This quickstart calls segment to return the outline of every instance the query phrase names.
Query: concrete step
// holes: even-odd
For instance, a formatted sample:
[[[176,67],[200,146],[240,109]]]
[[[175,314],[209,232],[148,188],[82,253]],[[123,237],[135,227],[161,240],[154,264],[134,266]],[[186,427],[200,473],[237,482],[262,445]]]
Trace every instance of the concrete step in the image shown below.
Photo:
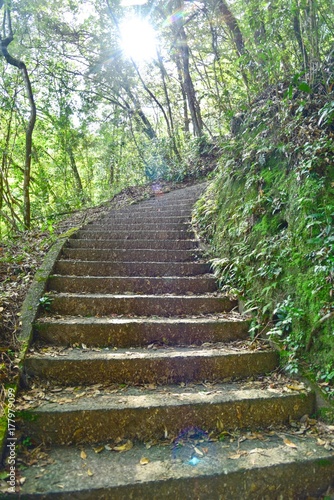
[[[143,205],[162,204],[175,204],[177,205],[190,204],[196,203],[195,202],[198,197],[198,192],[188,193],[183,192],[181,196],[180,192],[175,191],[167,193],[154,197],[149,198],[145,200],[140,201],[129,206]]]
[[[217,317],[179,318],[87,318],[71,316],[63,318],[55,318],[49,317],[41,319],[34,325],[34,335],[35,339],[54,345],[60,345],[65,346],[77,344],[84,344],[91,347],[98,347],[107,346],[128,348],[138,346],[146,346],[154,343],[178,346],[179,345],[200,345],[204,342],[227,342],[235,340],[242,340],[248,338],[249,322],[236,314]]]
[[[115,351],[107,349],[97,351],[86,349],[64,349],[58,354],[46,349],[29,354],[25,361],[25,374],[32,378],[44,379],[49,383],[65,385],[114,384],[172,384],[209,381],[221,381],[227,379],[236,379],[268,373],[277,368],[278,360],[278,352],[272,350],[252,351],[228,348],[166,348],[154,349],[132,348],[131,350],[119,349]]]
[[[194,261],[199,258],[196,255],[194,250],[173,250],[139,249],[132,249],[134,250],[124,249],[112,250],[108,249],[68,248],[64,248],[62,252],[62,258],[68,258],[73,260],[90,261],[97,261],[136,262],[179,262]]]
[[[181,216],[177,215],[171,216],[166,216],[160,213],[152,213],[148,215],[137,214],[129,212],[122,215],[117,213],[111,213],[105,216],[100,218],[98,222],[102,225],[108,225],[115,222],[134,222],[153,223],[158,222],[175,223],[190,222],[191,218],[191,214],[188,214],[188,216]],[[91,224],[87,224],[88,227]]]
[[[131,210],[135,211],[139,209],[140,210],[144,210],[153,208],[170,209],[191,209],[196,201],[197,197],[188,197],[184,199],[177,199],[175,198],[162,196],[157,198],[152,198],[146,201],[141,201],[123,208],[119,209],[125,212]]]
[[[182,387],[173,385],[155,386],[151,388],[140,387],[116,388],[81,389],[82,395],[79,390],[53,393],[45,387],[33,392],[37,398],[35,402],[38,406],[25,411],[22,420],[17,419],[17,427],[33,441],[54,444],[103,443],[109,440],[126,439],[144,441],[163,438],[167,431],[169,436],[176,437],[185,429],[192,427],[202,429],[209,433],[219,429],[228,430],[240,429],[257,430],[261,427],[277,426],[288,423],[290,419],[298,420],[306,414],[311,415],[314,409],[315,399],[313,392],[304,393],[302,398],[298,392],[284,393],[280,389],[264,388],[244,388],[242,382],[205,386]]]
[[[185,432],[172,444],[165,443],[150,447],[135,443],[131,449],[125,453],[103,449],[98,453],[88,445],[82,448],[85,459],[81,459],[80,452],[76,446],[62,447],[55,447],[48,452],[48,465],[38,463],[24,471],[25,482],[21,487],[22,498],[37,499],[45,498],[70,499],[87,498],[104,500],[108,499],[127,500],[131,499],[146,500],[198,500],[272,500],[277,499],[292,500],[324,497],[329,485],[334,483],[334,456],[318,444],[315,438],[302,439],[288,435],[289,440],[296,448],[287,446],[284,442],[284,433],[279,436],[264,432],[262,439],[250,434],[250,439],[230,440],[226,439],[224,443],[210,441],[205,433]]]
[[[101,224],[98,223],[94,224],[89,224],[83,227],[82,230],[95,231],[125,231],[131,232],[134,231],[179,231],[177,230],[186,231],[191,230],[191,227],[189,223],[185,221],[179,222],[167,222],[163,221],[151,222],[144,222],[140,220],[128,222],[124,221],[116,221],[109,221],[109,223]]]
[[[76,314],[85,316],[92,315],[104,316],[112,314],[121,315],[154,316],[182,316],[190,314],[207,314],[227,312],[237,306],[237,301],[231,299],[225,296],[220,297],[212,296],[197,296],[145,295],[138,295],[84,294],[86,295],[60,293],[50,297],[51,301],[50,310],[52,314],[71,315],[75,311]]]
[[[119,262],[97,261],[84,261],[86,262],[67,260],[58,260],[55,265],[54,272],[56,274],[80,276],[145,276],[149,277],[154,276],[160,277],[165,276],[196,276],[206,274],[210,272],[210,266],[207,264],[190,262],[178,263],[152,262],[141,263],[135,262]]]
[[[185,214],[189,216],[191,213],[195,202],[175,203],[168,203],[160,201],[156,201],[148,203],[142,203],[117,210],[110,212],[110,214],[118,212],[118,213],[123,214],[133,213],[134,214],[142,214],[146,213],[149,214],[153,212],[161,213],[165,215],[177,215],[181,216]]]
[[[215,292],[217,288],[215,277],[207,275],[196,277],[164,277],[160,278],[154,277],[115,277],[111,278],[107,277],[86,277],[60,276],[55,275],[48,279],[48,291],[52,290],[60,292],[77,293],[109,293],[120,294],[125,293],[156,294],[168,294],[172,293],[184,295],[187,294],[202,294]]]
[[[82,229],[77,232],[75,236],[79,238],[99,239],[108,240],[106,239],[117,240],[131,240],[144,239],[173,240],[180,239],[182,240],[187,239],[191,239],[192,232],[185,230],[161,230],[157,231],[151,230],[138,230],[130,232],[126,230],[120,230],[120,231],[111,228],[110,230],[106,230],[94,231],[87,229]]]
[[[67,243],[67,246],[73,248],[98,248],[121,249],[147,249],[176,250],[186,250],[198,248],[198,242],[195,240],[155,240],[157,239],[149,240],[145,239],[121,240],[113,240],[109,239],[105,240],[101,239],[98,240],[85,238],[81,239],[77,238],[70,238]]]
[[[156,206],[154,207],[148,207],[139,209],[137,206],[136,210],[134,207],[127,209],[114,210],[108,213],[107,217],[111,219],[115,218],[124,217],[134,217],[136,220],[140,217],[145,217],[143,218],[154,216],[170,217],[179,216],[185,218],[191,217],[192,207],[188,208],[183,208],[171,207],[165,208],[161,206]]]

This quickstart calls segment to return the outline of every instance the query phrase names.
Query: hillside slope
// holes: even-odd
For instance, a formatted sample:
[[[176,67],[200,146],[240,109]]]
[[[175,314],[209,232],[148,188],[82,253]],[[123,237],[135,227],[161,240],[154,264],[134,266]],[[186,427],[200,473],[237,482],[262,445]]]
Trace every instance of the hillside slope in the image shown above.
[[[245,309],[253,312],[253,336],[267,331],[280,342],[288,371],[296,373],[302,360],[306,361],[326,391],[333,396],[334,366],[333,299],[334,265],[333,243],[334,187],[334,100],[333,85],[329,83],[333,73],[327,69],[322,71],[322,75],[329,75],[326,85],[322,77],[314,85],[298,80],[269,89],[255,101],[247,113],[238,115],[231,123],[231,134],[222,146],[222,155],[213,179],[206,192],[197,204],[194,217],[199,232],[210,244],[210,252],[215,270],[223,289],[234,290],[244,302]]]

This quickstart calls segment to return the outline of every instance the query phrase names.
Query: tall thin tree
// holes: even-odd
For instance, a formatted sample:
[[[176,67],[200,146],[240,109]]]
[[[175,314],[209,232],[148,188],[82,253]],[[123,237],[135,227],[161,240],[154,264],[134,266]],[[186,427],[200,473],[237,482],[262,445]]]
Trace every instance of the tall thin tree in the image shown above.
[[[36,119],[36,107],[31,82],[26,64],[21,60],[12,56],[9,52],[8,47],[14,39],[11,18],[11,7],[10,2],[4,3],[4,0],[0,0],[0,9],[4,7],[3,18],[3,32],[0,36],[0,46],[2,56],[6,59],[7,63],[17,68],[21,71],[23,80],[25,84],[30,109],[30,113],[25,132],[25,154],[24,169],[23,192],[23,198],[24,204],[23,208],[24,214],[24,223],[25,229],[30,229],[31,221],[30,194],[31,167],[32,149],[32,140]]]

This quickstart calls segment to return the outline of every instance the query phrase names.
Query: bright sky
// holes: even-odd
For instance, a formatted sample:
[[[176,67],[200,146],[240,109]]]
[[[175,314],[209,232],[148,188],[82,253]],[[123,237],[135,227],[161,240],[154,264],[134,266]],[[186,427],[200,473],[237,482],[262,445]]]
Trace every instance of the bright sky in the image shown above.
[[[147,0],[122,0],[121,2],[121,6],[126,7],[137,5],[143,5],[147,3]]]
[[[142,62],[152,60],[156,55],[156,46],[157,42],[156,38],[156,34],[151,24],[146,19],[132,16],[124,19],[120,24],[121,44],[121,48],[125,57],[131,58],[137,62]]]

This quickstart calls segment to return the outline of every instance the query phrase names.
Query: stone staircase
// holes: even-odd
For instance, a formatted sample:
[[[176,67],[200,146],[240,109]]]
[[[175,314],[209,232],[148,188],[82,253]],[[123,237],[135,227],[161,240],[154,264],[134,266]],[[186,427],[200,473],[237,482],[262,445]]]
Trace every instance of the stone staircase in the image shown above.
[[[219,293],[209,267],[201,258],[201,251],[189,224],[193,204],[203,189],[203,185],[194,185],[110,213],[98,223],[87,225],[68,240],[48,282],[49,298],[35,326],[35,341],[25,361],[24,376],[27,386],[19,397],[20,429],[25,439],[35,445],[44,444],[47,450],[20,458],[29,466],[22,469],[21,498],[162,499],[294,499],[320,495],[334,482],[334,456],[305,434],[291,436],[283,425],[314,413],[314,394],[300,383],[294,385],[279,375],[269,376],[278,364],[277,353],[264,345],[248,342],[248,322],[237,313],[237,301]]]

